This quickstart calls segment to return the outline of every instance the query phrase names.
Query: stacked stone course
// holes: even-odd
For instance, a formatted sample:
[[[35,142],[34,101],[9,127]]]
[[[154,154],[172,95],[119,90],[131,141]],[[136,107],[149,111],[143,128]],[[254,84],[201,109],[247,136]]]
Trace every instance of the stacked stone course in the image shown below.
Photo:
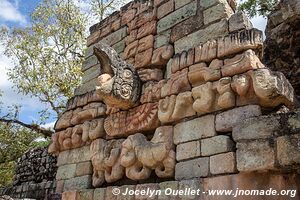
[[[251,179],[253,188],[265,188],[267,184],[280,190],[289,185],[290,189],[299,186],[297,182],[299,165],[299,125],[300,113],[272,114],[284,105],[287,109],[294,109],[294,93],[292,87],[283,74],[272,71],[260,61],[263,47],[262,32],[253,28],[248,19],[241,13],[234,13],[234,1],[218,0],[148,0],[150,1],[133,1],[101,22],[91,27],[91,34],[88,38],[86,60],[82,68],[84,74],[82,84],[76,91],[76,96],[69,100],[66,111],[57,122],[55,126],[56,131],[48,151],[58,155],[57,190],[65,200],[82,199],[149,199],[149,197],[133,196],[115,196],[111,193],[116,186],[123,192],[127,188],[139,190],[145,188],[164,190],[169,187],[174,189],[195,188],[200,190],[250,188]],[[173,198],[182,199],[211,199],[204,194],[200,196],[178,196]],[[170,199],[165,196],[160,196],[153,199]],[[262,179],[268,180],[262,185]],[[271,182],[279,179],[278,183]]]

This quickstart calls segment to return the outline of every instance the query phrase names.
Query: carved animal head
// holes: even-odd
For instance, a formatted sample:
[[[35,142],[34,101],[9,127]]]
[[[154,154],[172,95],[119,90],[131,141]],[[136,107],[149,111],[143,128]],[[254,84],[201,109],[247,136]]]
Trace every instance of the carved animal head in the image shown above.
[[[98,86],[96,87],[97,93],[103,97],[103,101],[109,106],[114,108],[127,109],[133,106],[138,101],[140,96],[141,86],[140,80],[137,72],[134,67],[130,64],[121,59],[115,50],[104,44],[100,43],[94,46],[94,54],[98,59],[101,65],[102,73],[98,78]]]

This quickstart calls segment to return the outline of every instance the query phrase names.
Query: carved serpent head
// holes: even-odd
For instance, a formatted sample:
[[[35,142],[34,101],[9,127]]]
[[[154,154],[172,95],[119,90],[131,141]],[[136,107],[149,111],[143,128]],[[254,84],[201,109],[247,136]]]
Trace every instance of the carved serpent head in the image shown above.
[[[110,47],[102,43],[98,43],[98,44],[94,46],[94,54],[98,59],[100,63],[101,67],[101,74],[98,78],[98,86],[96,87],[97,93],[103,97],[103,101],[109,106],[115,108],[123,109],[127,109],[131,107],[136,104],[140,97],[141,89],[141,85],[139,77],[137,72],[134,67],[130,64],[121,59],[116,51]]]

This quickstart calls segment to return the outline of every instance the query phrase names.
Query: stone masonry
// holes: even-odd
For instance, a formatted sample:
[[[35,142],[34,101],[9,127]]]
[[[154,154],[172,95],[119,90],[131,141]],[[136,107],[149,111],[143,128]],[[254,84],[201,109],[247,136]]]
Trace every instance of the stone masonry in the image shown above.
[[[56,181],[56,193],[62,194],[62,200],[163,199],[232,199],[232,196],[210,196],[207,192],[213,189],[284,189],[295,190],[300,187],[299,178],[300,160],[299,153],[300,111],[295,109],[294,90],[292,86],[282,73],[273,71],[261,62],[263,51],[262,32],[253,28],[251,22],[241,13],[235,13],[235,1],[219,0],[144,0],[131,2],[99,23],[91,27],[87,45],[86,59],[82,67],[83,74],[82,85],[76,89],[75,96],[67,102],[67,110],[56,123],[52,142],[48,149],[50,153],[58,155]],[[162,194],[151,196],[138,194],[132,195],[113,195],[116,190],[120,192],[130,189],[139,191],[148,189],[161,191]],[[165,195],[170,190],[200,189],[202,193]],[[254,198],[241,195],[235,199],[249,199]],[[292,199],[292,196],[281,196],[275,199]],[[269,195],[262,199],[273,199]]]

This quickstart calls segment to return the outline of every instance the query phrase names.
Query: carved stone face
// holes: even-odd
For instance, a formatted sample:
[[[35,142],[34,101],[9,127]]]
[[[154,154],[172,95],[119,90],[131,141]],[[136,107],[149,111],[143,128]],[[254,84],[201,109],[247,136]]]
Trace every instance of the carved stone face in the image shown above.
[[[103,44],[99,44],[94,47],[94,53],[98,59],[101,65],[102,70],[102,74],[98,78],[98,85],[96,88],[97,92],[103,97],[103,101],[109,106],[115,108],[123,109],[127,109],[135,105],[139,99],[140,95],[140,80],[137,72],[134,67],[130,64],[123,61],[113,49]]]

